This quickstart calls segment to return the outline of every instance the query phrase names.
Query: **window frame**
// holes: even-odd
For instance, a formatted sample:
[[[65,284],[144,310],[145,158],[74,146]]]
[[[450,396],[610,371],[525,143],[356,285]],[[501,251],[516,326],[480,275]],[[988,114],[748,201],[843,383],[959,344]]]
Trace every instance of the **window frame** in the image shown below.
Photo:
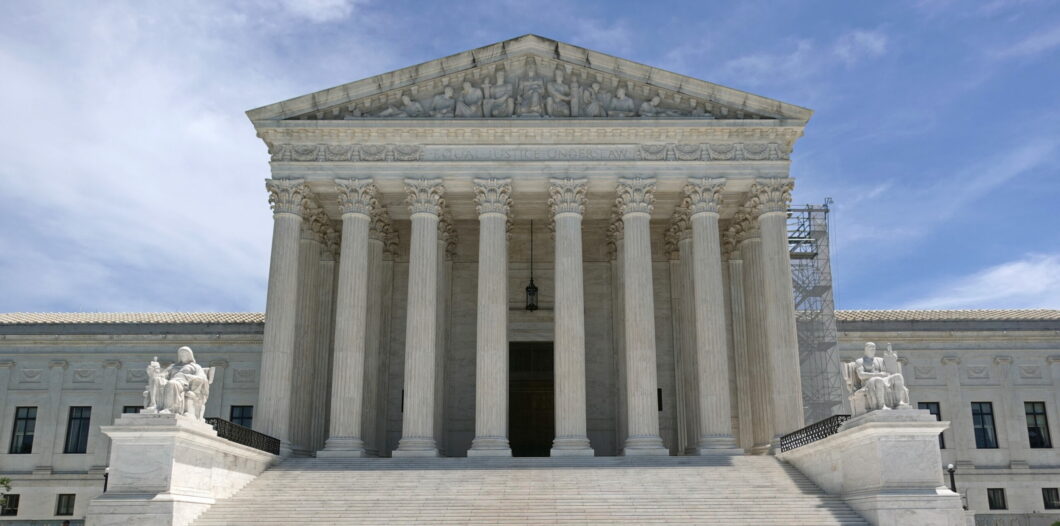
[[[1044,401],[1024,401],[1025,416],[1027,420],[1028,443],[1030,448],[1035,449],[1050,449],[1054,446],[1052,446],[1047,414],[1047,407]],[[1040,440],[1040,445],[1035,445],[1034,436],[1032,433],[1031,419],[1035,419],[1036,427],[1039,431],[1037,436]],[[1040,408],[1040,413],[1036,410]]]
[[[133,405],[122,405],[122,414],[137,414],[143,409],[141,406]],[[135,410],[131,411],[128,411],[130,408]]]
[[[942,421],[941,412],[941,406],[940,402],[918,402],[918,409],[924,410],[928,410],[932,415],[936,416],[936,421]],[[946,449],[944,437],[943,433],[941,431],[938,436],[940,449]],[[933,405],[934,411],[931,410]]]
[[[56,501],[55,516],[59,516],[63,517],[68,516],[73,516],[76,505],[76,494],[58,494]],[[68,504],[69,508],[68,511],[64,506],[64,504]]]
[[[234,424],[249,428],[252,428],[254,415],[254,405],[231,405],[229,412],[229,421]],[[235,414],[237,410],[249,410],[249,416],[241,416],[237,417]],[[248,422],[246,424],[242,423],[244,421]]]
[[[38,406],[18,406],[15,410],[12,433],[8,453],[11,454],[32,454],[33,450],[33,444],[35,437],[35,427],[38,411]],[[28,447],[24,450],[16,450],[16,446],[26,445],[26,436],[28,436]],[[32,409],[32,417],[20,415],[24,409],[27,413]],[[27,431],[27,427],[32,428]]]
[[[997,433],[996,416],[993,410],[993,403],[990,401],[972,401],[971,405],[973,429],[977,449],[999,449],[999,441]],[[986,424],[985,418],[989,418],[989,429]],[[984,407],[990,410],[984,413]]]
[[[987,488],[987,492],[988,510],[1008,510],[1007,503],[1007,496],[1004,488]]]
[[[1060,488],[1042,488],[1043,507],[1047,510],[1055,510],[1060,509]],[[1051,499],[1048,492],[1052,492]]]
[[[66,434],[63,452],[65,454],[87,454],[88,437],[91,427],[91,418],[92,406],[69,406]],[[75,423],[77,424],[76,429],[76,437],[73,433],[75,432]],[[75,412],[79,413],[75,418]]]
[[[0,516],[9,517],[18,516],[18,512],[20,501],[20,494],[6,494],[0,502]],[[10,506],[12,497],[14,501],[14,506]]]

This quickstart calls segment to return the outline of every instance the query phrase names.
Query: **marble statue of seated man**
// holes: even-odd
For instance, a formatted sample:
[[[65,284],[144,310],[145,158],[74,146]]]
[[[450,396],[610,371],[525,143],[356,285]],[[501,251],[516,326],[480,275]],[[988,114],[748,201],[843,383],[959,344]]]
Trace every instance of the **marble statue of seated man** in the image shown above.
[[[876,410],[909,409],[909,391],[904,384],[904,379],[897,356],[889,343],[883,357],[875,357],[876,345],[868,341],[865,345],[864,356],[852,362],[842,365],[843,378],[848,390],[853,416]]]
[[[145,407],[142,413],[174,414],[185,415],[201,420],[209,394],[209,387],[213,379],[213,370],[204,368],[196,363],[192,350],[188,347],[181,347],[178,351],[178,361],[163,369],[155,358],[147,367],[148,385],[145,391]]]

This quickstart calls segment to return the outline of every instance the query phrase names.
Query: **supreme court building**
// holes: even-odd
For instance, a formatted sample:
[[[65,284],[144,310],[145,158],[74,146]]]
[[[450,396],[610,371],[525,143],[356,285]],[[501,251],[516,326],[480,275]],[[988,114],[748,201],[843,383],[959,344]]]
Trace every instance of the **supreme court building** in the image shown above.
[[[271,158],[262,196],[274,211],[267,302],[263,313],[0,314],[0,435],[12,440],[0,453],[0,474],[12,476],[15,499],[0,511],[0,523],[42,526],[85,517],[91,500],[103,516],[131,507],[142,496],[120,482],[103,495],[103,477],[116,458],[113,432],[142,407],[149,360],[173,360],[177,346],[189,345],[213,378],[204,412],[280,440],[280,455],[251,470],[246,459],[213,469],[238,476],[191,484],[226,486],[226,492],[171,488],[161,500],[199,505],[183,524],[240,524],[253,519],[285,517],[325,524],[413,521],[411,513],[463,523],[458,513],[495,523],[515,506],[576,506],[556,517],[576,518],[586,503],[615,515],[589,517],[588,522],[642,521],[639,510],[699,524],[947,524],[953,521],[893,522],[881,508],[955,509],[940,474],[952,463],[958,492],[983,525],[1035,526],[1060,518],[1060,458],[1052,445],[1060,399],[1060,310],[977,311],[831,311],[831,350],[813,366],[795,321],[814,307],[796,305],[793,284],[790,157],[812,111],[530,34],[506,41],[247,111]],[[841,361],[856,360],[865,341],[892,342],[900,355],[921,441],[864,470],[897,471],[895,487],[837,491],[780,450],[779,438],[833,414],[850,413],[839,379]],[[516,501],[530,469],[503,479],[504,470],[536,466],[548,470],[532,501]],[[461,479],[436,466],[492,468]],[[531,510],[512,523],[545,521]],[[806,385],[834,387],[826,394],[802,392]],[[776,500],[773,509],[759,505],[764,495]],[[818,443],[841,444],[841,432]]]

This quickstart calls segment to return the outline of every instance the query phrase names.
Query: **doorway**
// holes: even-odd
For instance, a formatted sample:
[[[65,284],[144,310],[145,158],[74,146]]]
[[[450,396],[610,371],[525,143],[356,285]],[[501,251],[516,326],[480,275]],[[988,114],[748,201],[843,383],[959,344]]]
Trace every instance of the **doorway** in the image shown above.
[[[553,342],[509,342],[509,440],[513,456],[520,457],[545,457],[549,456],[554,434],[554,387]]]

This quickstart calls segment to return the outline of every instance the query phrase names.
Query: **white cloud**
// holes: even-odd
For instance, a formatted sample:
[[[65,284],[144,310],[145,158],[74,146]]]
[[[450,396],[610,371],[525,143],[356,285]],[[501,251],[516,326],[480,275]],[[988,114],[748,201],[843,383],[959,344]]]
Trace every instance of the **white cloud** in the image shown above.
[[[1029,57],[1050,51],[1060,46],[1060,25],[1055,25],[1045,30],[1031,34],[1010,46],[991,53],[994,58],[1000,59]]]
[[[726,77],[739,79],[743,82],[755,86],[765,84],[774,85],[779,78],[788,81],[800,79],[810,76],[820,68],[819,54],[810,39],[796,40],[790,51],[779,53],[757,53],[743,56],[727,61],[723,67]]]
[[[908,303],[902,308],[917,309],[963,309],[986,308],[1060,308],[1060,253],[1048,254],[1031,254],[1019,259],[999,264],[953,280],[938,287],[923,297]]]
[[[348,18],[353,12],[357,2],[353,0],[280,0],[281,4],[285,9],[293,14],[317,23],[332,22]]]
[[[879,31],[855,30],[841,35],[833,46],[833,52],[837,57],[848,65],[852,65],[868,58],[875,58],[881,56],[886,52],[888,39],[886,35]]]

